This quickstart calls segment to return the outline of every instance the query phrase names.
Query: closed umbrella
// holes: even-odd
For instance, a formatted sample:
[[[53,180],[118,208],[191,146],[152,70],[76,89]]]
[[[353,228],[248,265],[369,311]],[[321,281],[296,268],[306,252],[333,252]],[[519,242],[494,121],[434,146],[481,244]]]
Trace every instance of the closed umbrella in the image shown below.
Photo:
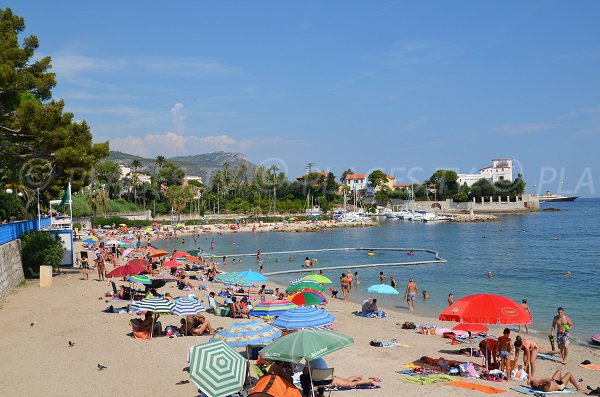
[[[391,294],[395,295],[399,294],[399,291],[389,285],[383,284],[376,284],[369,287],[368,287],[367,291],[370,293],[387,294]]]
[[[191,351],[190,368],[190,377],[194,384],[204,393],[209,397],[223,397],[228,396],[241,390],[244,385],[246,376],[246,361],[239,353],[222,341],[216,341],[194,346]]]
[[[304,306],[288,310],[280,315],[273,323],[274,326],[285,329],[308,329],[321,328],[332,324],[335,319],[334,316],[322,309],[318,308]]]
[[[302,329],[279,338],[269,344],[259,352],[264,359],[298,363],[302,360],[311,361],[329,354],[351,345],[354,341],[351,337],[332,331],[324,330]]]
[[[249,321],[239,322],[233,323],[230,327],[218,331],[211,341],[221,340],[231,346],[238,347],[250,345],[264,344],[268,343],[281,336],[282,331],[262,321],[256,320]]]
[[[250,312],[249,314],[253,316],[259,317],[272,316],[279,316],[284,313],[288,310],[298,307],[295,303],[289,301],[283,300],[277,300],[275,301],[267,301],[256,304]]]

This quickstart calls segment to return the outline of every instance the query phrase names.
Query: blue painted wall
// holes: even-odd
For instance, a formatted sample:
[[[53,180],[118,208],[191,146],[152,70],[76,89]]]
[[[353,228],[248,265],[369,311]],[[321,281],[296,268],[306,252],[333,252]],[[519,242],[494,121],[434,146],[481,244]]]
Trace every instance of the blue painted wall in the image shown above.
[[[18,239],[22,235],[27,232],[34,230],[38,230],[38,220],[16,222],[12,223],[4,224],[0,225],[0,244],[4,244],[11,241]],[[51,218],[41,218],[40,222],[40,226],[42,229],[51,226]]]

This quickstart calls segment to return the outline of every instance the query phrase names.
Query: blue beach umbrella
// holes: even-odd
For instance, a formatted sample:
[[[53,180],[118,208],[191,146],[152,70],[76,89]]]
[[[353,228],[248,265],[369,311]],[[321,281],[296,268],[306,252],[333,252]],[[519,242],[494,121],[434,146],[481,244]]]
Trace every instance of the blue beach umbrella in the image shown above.
[[[302,306],[292,309],[290,309],[283,313],[274,321],[273,325],[279,328],[288,329],[312,329],[324,327],[332,324],[335,320],[334,316],[322,309],[306,306]]]
[[[262,274],[251,270],[247,270],[247,271],[238,272],[237,274],[242,277],[252,282],[263,282],[268,281],[268,278]]]
[[[256,320],[248,321],[234,323],[226,329],[219,330],[215,336],[210,339],[211,342],[221,340],[231,346],[237,347],[260,344],[266,344],[281,336],[282,331],[262,321]]]
[[[370,293],[385,294],[391,294],[395,295],[399,294],[399,291],[398,291],[394,288],[388,285],[384,284],[376,284],[371,286],[366,290]]]
[[[90,238],[83,240],[83,243],[92,244],[93,244],[97,242],[97,240]]]

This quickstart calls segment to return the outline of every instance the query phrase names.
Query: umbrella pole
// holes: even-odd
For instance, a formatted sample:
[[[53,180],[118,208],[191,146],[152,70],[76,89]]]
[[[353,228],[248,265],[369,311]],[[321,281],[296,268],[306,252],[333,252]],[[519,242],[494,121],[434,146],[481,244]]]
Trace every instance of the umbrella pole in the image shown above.
[[[307,365],[309,370],[309,375],[310,383],[311,393],[312,397],[315,397],[315,393],[314,388],[312,381],[312,373],[310,365],[310,361],[306,360]]]

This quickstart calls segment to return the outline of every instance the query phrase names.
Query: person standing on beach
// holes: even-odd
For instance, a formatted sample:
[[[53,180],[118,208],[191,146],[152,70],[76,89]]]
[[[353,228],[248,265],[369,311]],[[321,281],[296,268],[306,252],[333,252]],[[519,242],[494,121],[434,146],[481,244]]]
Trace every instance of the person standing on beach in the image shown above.
[[[527,299],[523,299],[521,304],[520,305],[525,311],[531,315],[531,314],[530,310],[528,306]],[[525,333],[528,334],[528,325],[526,324],[524,324],[525,329]],[[518,328],[518,332],[521,332],[521,326],[519,323]]]
[[[505,328],[502,336],[498,338],[498,350],[500,358],[500,370],[506,374],[510,374],[509,361],[508,363],[513,347],[512,342],[510,338],[510,328]]]
[[[385,278],[384,274],[382,270],[379,275],[381,285],[382,284],[384,284],[386,279],[386,276]]]
[[[84,280],[87,280],[89,276],[89,265],[87,256],[83,256],[81,259],[81,261],[82,275]]]
[[[352,273],[348,270],[347,275],[348,283],[349,289],[348,287],[348,291],[349,293],[352,289],[353,277]]]
[[[356,285],[357,286],[361,285],[360,284],[359,276],[358,272],[354,272],[354,277]]]
[[[515,363],[518,363],[519,351],[523,351],[523,361],[526,370],[528,374],[528,379],[534,379],[535,377],[536,361],[539,351],[537,344],[532,340],[524,339],[520,337],[522,336],[517,336],[514,343],[515,351]]]
[[[406,299],[410,311],[414,311],[415,309],[415,304],[416,298],[418,294],[418,288],[413,278],[410,278],[405,290],[404,299]]]
[[[265,292],[266,285],[262,285],[260,290],[258,292],[259,297],[261,302],[265,302],[266,299]]]
[[[550,335],[553,335],[555,328],[557,336],[556,339],[558,347],[559,348],[562,362],[562,364],[566,364],[568,353],[568,347],[570,343],[569,333],[573,327],[573,323],[571,319],[566,315],[565,315],[563,307],[559,307],[557,310],[557,315],[553,319]]]
[[[347,300],[348,294],[348,289],[349,287],[348,282],[347,273],[342,273],[341,277],[340,278],[340,286],[342,290],[343,294],[343,299],[346,303]]]

